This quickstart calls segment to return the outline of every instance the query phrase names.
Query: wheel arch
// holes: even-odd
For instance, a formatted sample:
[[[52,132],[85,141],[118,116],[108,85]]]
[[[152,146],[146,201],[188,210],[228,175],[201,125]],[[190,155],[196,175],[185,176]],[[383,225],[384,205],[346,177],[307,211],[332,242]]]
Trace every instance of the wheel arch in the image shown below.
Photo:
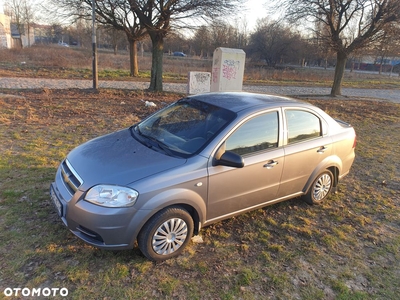
[[[195,207],[186,203],[176,203],[168,206],[163,207],[160,209],[156,211],[147,218],[145,222],[140,226],[140,229],[137,234],[138,235],[146,223],[150,221],[153,217],[155,215],[159,212],[163,210],[166,210],[170,208],[181,208],[187,211],[192,218],[194,223],[194,234],[198,234],[201,228],[201,223],[199,214]]]
[[[144,225],[151,220],[152,217],[160,211],[166,209],[173,207],[179,207],[185,209],[192,217],[194,224],[194,234],[198,234],[206,217],[206,204],[204,199],[198,194],[193,191],[184,189],[174,189],[165,191],[156,195],[147,201],[139,210],[143,212],[148,211],[141,219],[140,223],[135,225],[135,228],[131,244],[133,245]]]
[[[334,177],[334,183],[333,181],[332,191],[336,191],[335,190],[338,184],[339,178],[339,168],[336,166],[333,166],[326,168],[331,171]]]
[[[194,223],[194,233],[196,236],[199,232],[201,228],[201,224],[199,214],[197,210],[192,206],[186,203],[177,203],[179,204],[174,204],[163,208],[162,210],[170,208],[174,208],[174,207],[178,208],[182,208],[188,212],[192,218]],[[156,211],[155,215],[157,213]]]
[[[312,184],[314,181],[318,176],[320,174],[326,170],[328,170],[333,174],[334,180],[332,190],[334,193],[338,184],[342,164],[340,158],[336,156],[333,157],[329,157],[324,160],[317,166],[308,179],[303,189],[303,193],[306,194],[309,190],[311,188]]]

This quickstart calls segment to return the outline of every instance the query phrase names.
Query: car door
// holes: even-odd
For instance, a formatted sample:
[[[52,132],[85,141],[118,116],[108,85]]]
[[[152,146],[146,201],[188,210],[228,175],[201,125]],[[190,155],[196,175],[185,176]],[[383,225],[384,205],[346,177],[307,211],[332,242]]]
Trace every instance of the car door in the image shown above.
[[[285,109],[284,114],[286,130],[285,143],[284,149],[285,153],[285,163],[282,174],[281,185],[279,190],[278,197],[301,193],[311,175],[318,165],[332,153],[332,141],[331,137],[327,135],[327,126],[324,120],[318,115],[312,111],[300,109]]]
[[[275,198],[279,188],[279,184],[284,162],[283,156],[284,152],[279,145],[280,136],[279,131],[279,111],[276,110],[261,114],[253,117],[244,122],[231,134],[227,137],[225,142],[226,150],[233,152],[242,156],[244,161],[244,168],[236,168],[218,165],[209,167],[209,187],[208,196],[207,219],[209,221],[225,216],[225,217],[269,201]]]

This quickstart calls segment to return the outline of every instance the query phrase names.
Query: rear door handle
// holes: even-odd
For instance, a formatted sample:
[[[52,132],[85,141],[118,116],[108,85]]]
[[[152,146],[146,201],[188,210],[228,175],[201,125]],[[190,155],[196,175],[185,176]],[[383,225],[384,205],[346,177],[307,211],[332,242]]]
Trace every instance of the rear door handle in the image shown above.
[[[267,162],[263,167],[268,168],[266,169],[270,169],[272,168],[278,164],[278,161],[271,160]]]
[[[326,151],[324,150],[327,150],[327,147],[323,146],[321,146],[317,151],[317,153],[322,154]]]

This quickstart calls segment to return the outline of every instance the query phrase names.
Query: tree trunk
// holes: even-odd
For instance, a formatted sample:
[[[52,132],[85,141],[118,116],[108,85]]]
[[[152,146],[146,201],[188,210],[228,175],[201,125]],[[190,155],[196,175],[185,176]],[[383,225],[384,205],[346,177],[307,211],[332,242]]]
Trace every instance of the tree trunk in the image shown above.
[[[28,47],[32,46],[31,45],[30,38],[30,27],[28,23],[27,26],[27,33],[28,43]]]
[[[129,44],[130,62],[130,76],[135,77],[137,77],[139,74],[138,62],[137,57],[138,52],[137,51],[137,41],[135,40],[129,39]]]
[[[337,52],[337,60],[335,69],[334,80],[333,85],[331,91],[331,96],[336,96],[341,95],[341,86],[345,70],[345,66],[347,61],[347,54],[343,52]]]
[[[156,34],[150,34],[152,41],[152,59],[151,76],[151,80],[149,88],[150,91],[163,91],[162,73],[163,71],[163,36],[160,34],[154,33]]]

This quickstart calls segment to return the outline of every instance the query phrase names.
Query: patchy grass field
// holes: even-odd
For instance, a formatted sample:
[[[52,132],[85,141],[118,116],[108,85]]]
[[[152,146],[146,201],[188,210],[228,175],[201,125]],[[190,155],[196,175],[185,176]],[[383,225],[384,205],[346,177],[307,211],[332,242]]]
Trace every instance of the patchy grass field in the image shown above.
[[[151,263],[141,255],[138,249],[116,252],[101,250],[88,246],[73,236],[63,225],[50,202],[48,190],[59,163],[73,147],[91,138],[135,123],[152,112],[155,108],[145,107],[144,101],[154,101],[159,108],[179,98],[176,94],[150,94],[140,91],[100,90],[96,92],[81,90],[52,90],[2,91],[8,95],[0,97],[0,297],[4,297],[5,288],[68,288],[68,299],[341,299],[397,299],[400,294],[400,156],[399,151],[400,129],[400,105],[386,102],[347,100],[307,100],[336,117],[352,123],[358,135],[356,159],[350,174],[340,183],[338,192],[322,205],[309,206],[296,199],[262,209],[204,228],[201,232],[204,243],[198,244],[192,243],[181,257],[161,263]]]

